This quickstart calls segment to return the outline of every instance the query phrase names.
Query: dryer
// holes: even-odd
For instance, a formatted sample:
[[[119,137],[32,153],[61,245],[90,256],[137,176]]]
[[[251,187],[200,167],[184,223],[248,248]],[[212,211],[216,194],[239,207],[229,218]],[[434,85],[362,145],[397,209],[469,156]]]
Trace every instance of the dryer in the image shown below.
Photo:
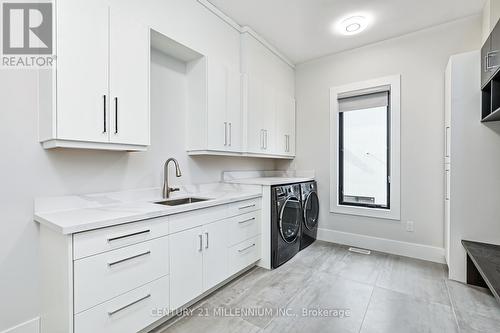
[[[302,228],[300,246],[300,250],[304,249],[311,244],[316,240],[317,236],[319,213],[319,201],[317,193],[317,183],[315,181],[311,182],[301,183],[302,214]]]
[[[300,184],[293,184],[291,185],[283,185],[271,187],[271,267],[276,268],[288,261],[299,252],[301,236],[302,216],[301,191]]]

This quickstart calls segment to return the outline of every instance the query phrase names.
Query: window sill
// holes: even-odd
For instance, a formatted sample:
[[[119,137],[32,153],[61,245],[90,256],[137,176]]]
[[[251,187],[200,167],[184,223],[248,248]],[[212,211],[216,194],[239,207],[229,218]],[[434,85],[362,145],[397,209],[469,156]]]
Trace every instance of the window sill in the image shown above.
[[[392,208],[390,209],[375,208],[365,207],[357,207],[345,205],[340,205],[335,203],[331,203],[330,208],[331,213],[352,215],[375,218],[392,220],[399,221],[401,220],[400,213],[399,209]]]

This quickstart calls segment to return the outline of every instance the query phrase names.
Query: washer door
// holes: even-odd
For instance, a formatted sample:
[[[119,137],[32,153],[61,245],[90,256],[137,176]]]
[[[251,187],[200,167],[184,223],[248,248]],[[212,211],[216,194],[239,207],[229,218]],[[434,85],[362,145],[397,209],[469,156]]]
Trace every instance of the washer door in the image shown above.
[[[300,201],[295,197],[290,197],[285,201],[283,205],[280,213],[279,226],[280,233],[283,240],[288,243],[292,243],[298,238],[300,229],[301,219],[301,212]]]
[[[307,229],[312,230],[317,227],[319,214],[319,202],[318,197],[316,192],[310,192],[305,201],[303,209],[304,213],[304,222]]]

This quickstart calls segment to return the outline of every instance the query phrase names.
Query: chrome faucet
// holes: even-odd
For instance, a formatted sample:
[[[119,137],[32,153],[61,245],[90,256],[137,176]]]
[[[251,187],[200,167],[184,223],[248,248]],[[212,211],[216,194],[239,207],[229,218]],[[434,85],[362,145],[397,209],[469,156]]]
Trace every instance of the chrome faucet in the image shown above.
[[[174,158],[170,158],[165,162],[164,167],[164,179],[163,194],[163,198],[168,199],[170,196],[171,192],[179,191],[181,189],[177,188],[173,188],[169,187],[168,174],[168,167],[170,162],[174,162],[176,170],[176,177],[181,177],[181,173],[178,161]]]

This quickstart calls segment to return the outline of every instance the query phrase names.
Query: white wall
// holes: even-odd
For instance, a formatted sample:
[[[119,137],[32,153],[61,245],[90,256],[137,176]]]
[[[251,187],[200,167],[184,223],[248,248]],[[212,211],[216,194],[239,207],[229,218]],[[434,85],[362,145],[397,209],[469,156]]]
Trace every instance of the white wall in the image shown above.
[[[279,167],[301,170],[315,169],[317,178],[320,201],[320,228],[441,248],[443,247],[443,176],[444,72],[449,57],[454,54],[480,48],[482,18],[475,16],[349,51],[344,52],[299,65],[296,69],[297,126],[297,158],[290,164],[281,161]],[[327,153],[329,149],[329,87],[396,74],[401,74],[401,222],[396,221],[329,213],[329,159]],[[406,224],[408,220],[414,221],[415,232],[406,232]]]
[[[178,94],[178,78],[175,72],[163,65],[166,60],[154,53],[152,68],[151,110],[152,114],[152,146],[148,152],[140,153],[70,150],[44,151],[37,141],[37,87],[36,72],[28,70],[0,70],[0,141],[2,145],[0,160],[0,210],[1,214],[0,251],[0,331],[39,315],[38,227],[33,221],[33,199],[38,196],[59,195],[112,191],[145,187],[160,186],[164,161],[171,156],[178,158],[184,176],[173,183],[200,183],[218,181],[223,170],[262,170],[273,169],[275,163],[271,160],[240,158],[203,157],[189,158],[185,152],[183,118],[185,111],[185,95]],[[159,17],[163,14],[169,32],[192,40],[198,47],[214,53],[220,42],[209,45],[209,41],[227,41],[226,45],[238,42],[238,35],[234,29],[223,23],[194,0],[161,1],[165,13],[154,13]],[[238,61],[238,49],[225,55],[228,61]],[[174,18],[181,21],[177,32],[173,27]],[[146,2],[140,2],[147,8]]]

